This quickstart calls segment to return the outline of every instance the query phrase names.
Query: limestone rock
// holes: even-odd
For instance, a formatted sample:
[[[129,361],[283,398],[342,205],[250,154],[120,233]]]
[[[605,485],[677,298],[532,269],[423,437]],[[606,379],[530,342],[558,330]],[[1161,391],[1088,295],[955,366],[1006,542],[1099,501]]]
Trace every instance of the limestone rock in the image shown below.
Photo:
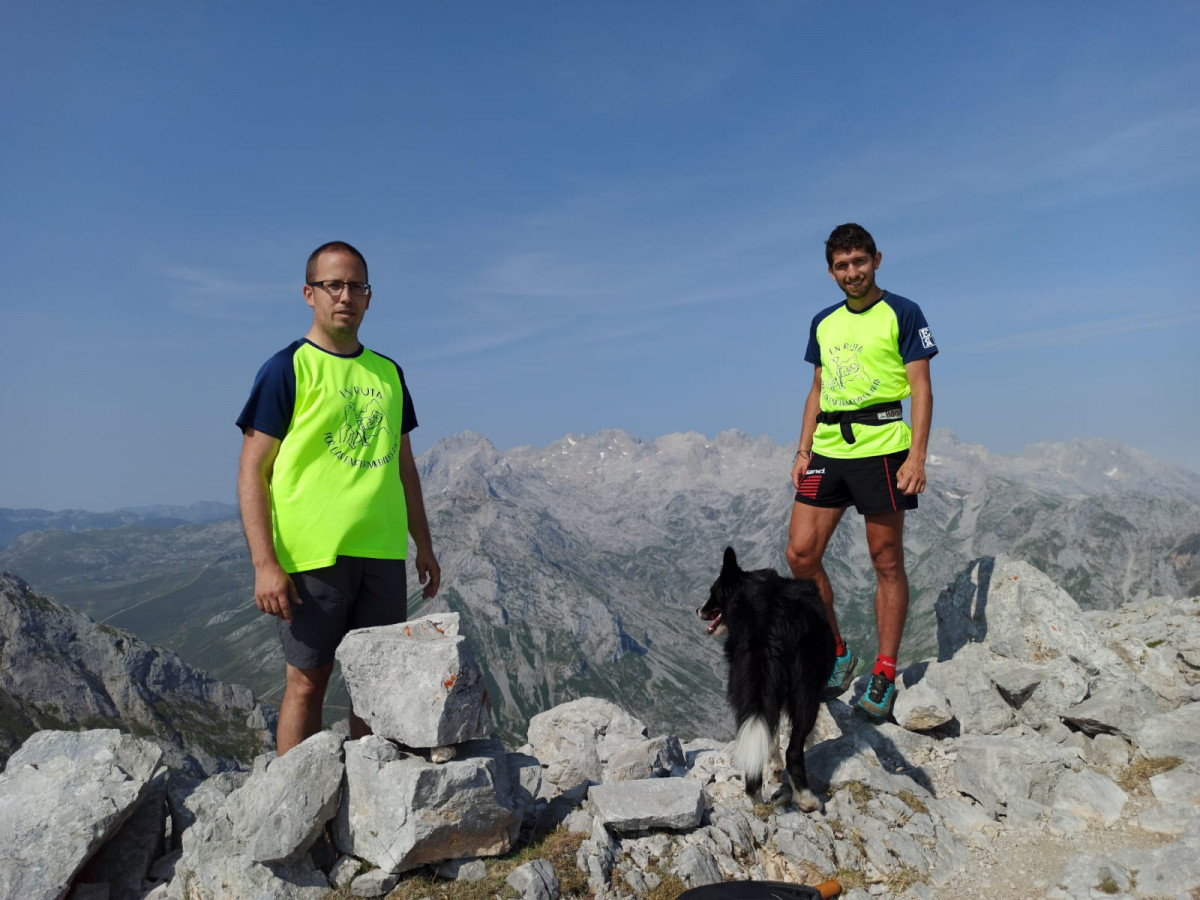
[[[475,883],[486,877],[486,866],[482,859],[471,857],[473,858],[454,859],[448,860],[437,865],[435,870],[438,877],[447,880]]]
[[[373,869],[353,879],[350,889],[351,894],[356,897],[378,897],[387,894],[399,883],[399,874],[386,872],[380,869]]]
[[[1142,723],[1133,736],[1134,741],[1143,755],[1148,758],[1174,758],[1200,760],[1200,703],[1190,703],[1169,712],[1153,716]]]
[[[1090,769],[1077,772],[1068,772],[1062,776],[1055,787],[1053,808],[1066,810],[1085,818],[1098,820],[1106,826],[1111,826],[1119,820],[1128,798],[1127,794],[1111,779]]]
[[[552,864],[544,859],[537,859],[518,867],[510,873],[506,880],[509,886],[521,893],[521,900],[557,900],[560,895],[560,883]]]
[[[36,900],[56,900],[64,895],[72,879],[89,857],[133,814],[148,792],[163,752],[155,744],[110,729],[84,732],[41,731],[31,736],[10,758],[0,780],[0,819],[6,836],[0,842],[0,896]]]
[[[674,870],[689,888],[701,887],[705,885],[718,883],[722,880],[721,873],[711,853],[695,845],[687,845],[681,850],[676,859]]]
[[[656,828],[686,829],[698,826],[704,813],[703,791],[695,780],[681,779],[644,779],[646,780],[616,782],[592,786],[588,792],[588,799],[593,809],[597,822],[616,832],[628,832]]]
[[[953,719],[949,699],[940,691],[928,682],[923,680],[897,693],[893,714],[900,725],[911,731],[930,731],[946,724]]]
[[[545,765],[545,778],[560,791],[582,793],[588,785],[601,782],[604,776],[604,763],[618,750],[646,739],[646,726],[612,702],[591,697],[585,697],[558,706],[532,717],[529,724],[528,735],[531,752]]]
[[[668,734],[624,746],[612,754],[604,768],[603,781],[632,780],[669,776],[674,768],[685,766],[685,758],[678,739]]]
[[[254,862],[244,852],[244,846],[235,841],[211,841],[194,845],[190,854],[186,848],[166,893],[169,900],[229,900],[233,898],[249,898],[268,897],[272,900],[327,900],[330,891],[329,882],[306,856],[296,865]]]
[[[1085,621],[1077,602],[1043,573],[1029,564],[1005,555],[976,559],[938,598],[935,604],[938,626],[939,660],[949,659],[968,643],[982,643],[994,653],[1012,659],[1035,663],[1064,656],[1087,661],[1098,669],[1115,672],[1124,670],[1119,657],[1103,645]]]
[[[928,669],[922,681],[947,698],[951,712],[960,725],[962,731],[980,734],[998,734],[1015,722],[1013,708],[1003,698],[988,674],[993,654],[981,645],[970,645],[965,647],[953,658]]]
[[[1110,733],[1130,740],[1139,725],[1161,711],[1157,697],[1146,685],[1131,678],[1109,681],[1101,685],[1084,701],[1070,708],[1062,717],[1068,723],[1089,734]]]
[[[1069,767],[1071,759],[1059,746],[1037,736],[1022,738],[975,735],[969,735],[961,739],[954,771],[960,790],[978,801],[992,816],[1000,812],[1009,797],[1025,798],[1047,803],[1056,784]]]
[[[610,701],[592,697],[584,697],[555,707],[532,717],[529,722],[528,737],[532,753],[546,764],[586,740],[597,744],[597,755],[602,763],[619,747],[645,740],[647,733],[645,725]]]
[[[374,733],[414,748],[434,748],[487,737],[492,731],[491,711],[481,670],[468,640],[459,633],[459,619],[455,612],[427,616],[407,623],[355,630],[345,637],[335,652],[357,713],[370,725]]]
[[[142,900],[143,884],[148,877],[152,863],[162,854],[166,813],[166,771],[160,769],[153,779],[138,806],[120,828],[85,865],[77,877],[77,883],[89,883],[106,885],[111,900]]]
[[[343,771],[341,736],[331,731],[323,731],[310,737],[284,755],[273,760],[263,773],[254,775],[228,797],[225,808],[233,827],[233,838],[246,843],[248,856],[256,862],[294,864],[301,860],[338,809]]]
[[[367,860],[386,872],[402,872],[423,864],[466,857],[500,855],[508,850],[521,823],[515,807],[505,751],[498,740],[470,742],[459,747],[459,759],[439,765],[399,751],[378,735],[345,744],[346,787],[335,825],[335,840],[339,850]]]

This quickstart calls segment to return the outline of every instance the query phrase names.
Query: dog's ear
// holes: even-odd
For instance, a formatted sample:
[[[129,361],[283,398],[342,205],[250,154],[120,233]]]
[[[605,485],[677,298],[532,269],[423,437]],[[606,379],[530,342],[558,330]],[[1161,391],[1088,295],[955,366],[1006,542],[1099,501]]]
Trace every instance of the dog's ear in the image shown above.
[[[724,552],[723,565],[721,575],[731,575],[739,573],[740,569],[738,565],[736,555],[732,547],[727,546]]]

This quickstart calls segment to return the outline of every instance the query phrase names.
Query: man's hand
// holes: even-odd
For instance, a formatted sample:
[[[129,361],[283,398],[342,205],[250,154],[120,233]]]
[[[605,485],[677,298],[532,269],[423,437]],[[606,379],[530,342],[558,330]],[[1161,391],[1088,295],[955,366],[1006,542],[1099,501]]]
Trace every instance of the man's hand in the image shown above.
[[[260,610],[270,615],[279,617],[288,622],[292,621],[291,603],[302,604],[294,584],[288,574],[276,563],[255,570],[255,601]]]
[[[791,479],[794,490],[799,491],[800,487],[800,483],[807,469],[811,457],[811,453],[806,456],[803,452],[799,452],[795,457],[791,473]]]
[[[432,551],[418,549],[414,565],[420,582],[423,586],[422,596],[426,599],[432,599],[436,594],[440,585],[440,567]]]
[[[923,493],[927,484],[923,459],[910,455],[897,471],[896,479],[898,487],[904,495],[913,495]]]

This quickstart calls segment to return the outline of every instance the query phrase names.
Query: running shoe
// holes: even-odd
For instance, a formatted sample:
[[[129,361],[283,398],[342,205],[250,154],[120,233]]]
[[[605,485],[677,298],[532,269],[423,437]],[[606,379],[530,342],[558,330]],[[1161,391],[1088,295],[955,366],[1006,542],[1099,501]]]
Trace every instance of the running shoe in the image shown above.
[[[865,693],[857,702],[856,710],[859,714],[874,724],[881,724],[891,716],[896,694],[894,682],[882,673],[874,673]]]
[[[845,655],[836,657],[832,673],[824,689],[823,694],[826,699],[837,697],[846,691],[862,671],[864,667],[863,660],[856,656],[847,647]]]

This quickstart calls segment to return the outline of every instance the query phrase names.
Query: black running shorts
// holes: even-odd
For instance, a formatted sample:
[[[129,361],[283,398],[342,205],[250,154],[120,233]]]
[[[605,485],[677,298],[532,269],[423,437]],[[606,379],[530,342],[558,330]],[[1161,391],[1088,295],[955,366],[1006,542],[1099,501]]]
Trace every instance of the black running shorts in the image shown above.
[[[901,510],[917,509],[918,495],[905,495],[896,487],[896,472],[908,457],[908,450],[885,455],[853,459],[832,458],[815,454],[811,457],[795,497],[796,502],[823,508],[844,508],[853,504],[861,515],[872,515]]]
[[[407,587],[405,561],[339,556],[332,566],[295,573],[290,576],[303,603],[291,605],[292,623],[280,618],[278,628],[287,662],[298,668],[307,669],[321,667],[333,661],[336,648],[346,634],[353,629],[398,623],[407,620]]]

